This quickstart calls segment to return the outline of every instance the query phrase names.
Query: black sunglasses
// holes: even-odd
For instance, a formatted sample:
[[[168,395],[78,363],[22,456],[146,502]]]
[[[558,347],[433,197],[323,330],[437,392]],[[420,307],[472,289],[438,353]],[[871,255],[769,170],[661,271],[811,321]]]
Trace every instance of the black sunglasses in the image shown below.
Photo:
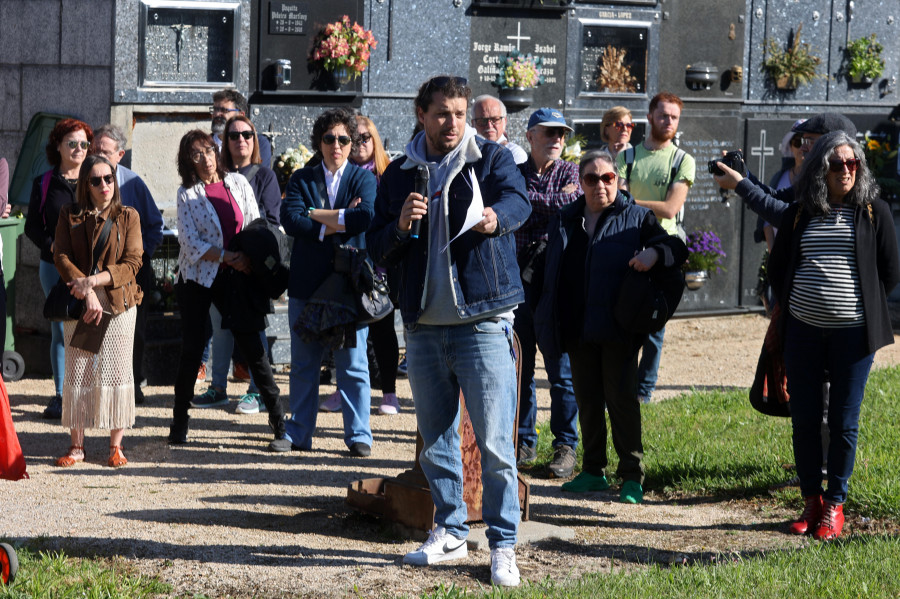
[[[372,135],[368,133],[362,133],[364,134],[360,134],[360,142],[363,143],[367,143],[372,139]]]
[[[349,145],[353,140],[348,136],[343,135],[337,136],[333,134],[325,134],[322,138],[322,142],[326,145],[333,145],[337,141],[341,146],[345,146]]]
[[[248,141],[253,138],[254,134],[252,131],[231,131],[227,133],[228,140],[233,141],[237,141],[241,137]]]
[[[110,186],[114,185],[115,177],[111,174],[101,176],[93,176],[89,177],[89,183],[92,187],[99,188],[103,182]]]
[[[584,183],[588,186],[593,187],[597,185],[601,181],[606,184],[611,184],[615,179],[617,175],[612,171],[599,175],[592,173],[584,174],[582,178]]]
[[[795,136],[790,140],[790,145],[795,148],[799,148],[803,145],[803,141],[801,137],[799,136]]]

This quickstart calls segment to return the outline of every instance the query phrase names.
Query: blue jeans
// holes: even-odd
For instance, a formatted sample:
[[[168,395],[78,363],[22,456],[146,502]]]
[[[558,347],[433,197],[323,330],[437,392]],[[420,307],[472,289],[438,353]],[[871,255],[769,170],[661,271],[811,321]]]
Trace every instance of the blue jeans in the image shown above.
[[[534,376],[536,356],[536,339],[532,312],[527,301],[518,306],[515,312],[514,329],[519,339],[522,353],[521,368],[518,433],[518,443],[530,447],[536,447],[538,436],[536,432],[537,406],[536,390]],[[568,354],[564,353],[558,358],[544,354],[544,363],[550,385],[550,428],[554,439],[553,446],[567,445],[574,449],[578,443],[578,432],[577,428],[578,408],[573,388],[570,362]],[[526,287],[526,293],[529,293],[530,287]]]
[[[306,302],[295,298],[289,298],[289,320],[291,332],[290,408],[291,418],[286,421],[287,438],[296,446],[305,450],[311,449],[319,405],[319,380],[321,363],[326,347],[319,342],[305,343],[296,332],[294,326]],[[344,426],[344,441],[347,446],[360,442],[371,446],[373,441],[370,425],[370,410],[371,402],[367,352],[368,327],[364,325],[357,327],[355,348],[341,349],[333,351],[335,362],[338,388],[340,393]]]
[[[786,314],[787,322],[784,344],[784,358],[790,398],[795,460],[802,496],[822,494],[821,488],[823,455],[821,424],[823,415],[823,382],[827,370],[830,380],[828,415],[828,427],[830,435],[827,457],[827,489],[824,493],[824,499],[840,505],[846,501],[849,480],[854,466],[859,426],[859,415],[868,375],[875,355],[867,352],[865,326],[846,328],[824,328],[808,325]]]
[[[507,321],[487,321],[454,326],[406,325],[408,375],[415,403],[418,428],[424,442],[419,460],[429,483],[436,510],[435,523],[461,539],[468,535],[466,504],[463,499],[463,476],[460,446],[460,391],[462,391],[480,452],[483,485],[482,516],[488,527],[486,535],[491,548],[515,546],[519,519],[518,485],[513,443],[516,402],[516,377],[512,346],[512,327]]]
[[[234,338],[230,329],[223,329],[221,325],[222,321],[221,315],[214,305],[210,306],[210,317],[213,332],[212,345],[212,364],[211,371],[212,375],[211,386],[217,389],[227,390],[227,381],[228,371],[234,349]],[[259,333],[264,349],[267,354],[269,348],[265,329]],[[251,374],[251,378],[247,393],[260,393]]]
[[[50,322],[51,339],[50,348],[50,360],[56,395],[62,395],[63,378],[65,373],[65,352],[63,326],[63,322]],[[39,279],[45,298],[61,276],[53,263],[39,260]]]
[[[650,398],[655,389],[658,378],[658,372],[665,332],[665,327],[658,332],[649,334],[647,339],[642,346],[642,353],[638,368],[638,383],[637,394],[639,397]]]

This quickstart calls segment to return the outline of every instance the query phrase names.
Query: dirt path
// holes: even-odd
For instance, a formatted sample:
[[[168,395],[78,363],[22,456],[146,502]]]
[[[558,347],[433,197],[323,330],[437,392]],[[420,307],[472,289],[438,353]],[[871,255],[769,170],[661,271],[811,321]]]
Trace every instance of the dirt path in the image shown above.
[[[358,478],[396,475],[412,463],[415,426],[408,384],[401,378],[398,390],[405,411],[397,417],[372,416],[375,444],[371,459],[350,459],[343,445],[340,415],[321,413],[315,450],[301,455],[270,455],[263,450],[269,439],[265,415],[235,415],[233,407],[192,411],[191,443],[184,448],[170,449],[164,441],[171,413],[171,388],[147,388],[147,403],[139,408],[137,426],[124,439],[129,465],[119,472],[105,467],[107,440],[98,432],[90,432],[86,443],[88,462],[66,471],[52,465],[69,443],[59,424],[49,424],[39,417],[52,387],[49,381],[25,380],[8,385],[13,413],[32,479],[16,483],[0,481],[0,536],[17,540],[40,539],[46,548],[62,548],[74,555],[122,555],[140,571],[173,584],[176,593],[202,593],[209,596],[344,596],[351,589],[362,597],[422,592],[442,583],[469,586],[488,583],[488,554],[473,551],[465,561],[426,570],[401,567],[400,558],[418,543],[395,534],[378,521],[349,510],[344,503],[347,483]],[[574,528],[576,539],[520,546],[518,553],[522,576],[531,580],[564,579],[585,571],[607,571],[614,560],[617,566],[702,559],[734,551],[750,551],[789,546],[802,542],[781,532],[787,514],[748,502],[671,502],[651,493],[641,506],[620,505],[614,492],[573,498],[560,492],[556,481],[532,478],[532,519]],[[692,389],[749,385],[766,322],[759,316],[672,321],[667,330],[657,400]],[[876,364],[896,364],[900,359],[896,344],[879,353]],[[541,421],[549,419],[547,385],[540,383]],[[243,392],[243,385],[231,382],[231,394]],[[287,377],[278,377],[283,392],[287,392]]]

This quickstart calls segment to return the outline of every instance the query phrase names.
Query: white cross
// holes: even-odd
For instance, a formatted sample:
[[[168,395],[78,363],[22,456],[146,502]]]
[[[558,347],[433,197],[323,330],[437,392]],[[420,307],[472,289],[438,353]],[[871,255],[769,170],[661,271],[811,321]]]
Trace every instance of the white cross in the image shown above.
[[[520,46],[520,42],[524,40],[531,40],[530,36],[521,36],[521,21],[518,22],[517,35],[515,36],[507,36],[507,39],[516,40],[517,44],[517,51],[521,51]]]
[[[758,172],[760,176],[764,176],[765,172],[765,157],[774,155],[774,147],[770,146],[766,146],[766,130],[762,129],[760,132],[760,141],[759,146],[751,148],[751,156],[759,156],[759,165]]]

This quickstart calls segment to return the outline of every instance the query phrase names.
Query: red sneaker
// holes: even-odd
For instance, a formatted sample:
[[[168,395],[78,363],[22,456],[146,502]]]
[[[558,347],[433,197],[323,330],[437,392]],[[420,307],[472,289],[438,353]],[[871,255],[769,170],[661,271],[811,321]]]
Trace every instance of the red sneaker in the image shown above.
[[[198,369],[197,378],[198,381],[202,381],[206,380],[207,372],[207,368],[205,363],[201,363]]]
[[[790,533],[800,535],[806,534],[814,529],[822,518],[823,504],[821,495],[805,496],[805,507],[798,520],[794,521],[789,528]]]
[[[814,534],[814,539],[825,541],[834,539],[841,535],[842,530],[845,520],[843,512],[843,505],[825,501],[823,505],[823,513],[816,527]]]

